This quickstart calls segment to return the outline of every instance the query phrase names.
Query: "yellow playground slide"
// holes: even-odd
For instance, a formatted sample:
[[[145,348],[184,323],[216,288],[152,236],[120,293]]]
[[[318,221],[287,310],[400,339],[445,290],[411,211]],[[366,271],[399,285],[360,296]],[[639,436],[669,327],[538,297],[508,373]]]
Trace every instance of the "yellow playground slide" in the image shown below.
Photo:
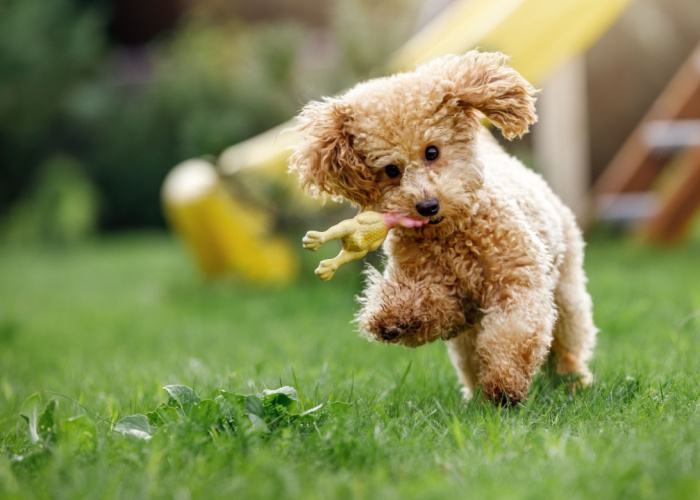
[[[283,283],[296,276],[297,264],[290,243],[272,234],[270,216],[263,210],[241,203],[223,189],[223,179],[239,174],[243,170],[251,169],[276,177],[285,176],[288,148],[297,140],[289,122],[227,149],[219,157],[216,166],[201,160],[189,160],[175,167],[165,180],[162,194],[164,209],[171,224],[192,250],[201,271],[208,276],[234,272],[251,281],[265,283]],[[540,85],[561,65],[586,51],[622,13],[632,0],[456,0],[411,39],[397,52],[388,66],[392,72],[411,69],[437,56],[453,53],[460,54],[477,47],[486,51],[499,51],[511,56],[510,64],[536,86]]]

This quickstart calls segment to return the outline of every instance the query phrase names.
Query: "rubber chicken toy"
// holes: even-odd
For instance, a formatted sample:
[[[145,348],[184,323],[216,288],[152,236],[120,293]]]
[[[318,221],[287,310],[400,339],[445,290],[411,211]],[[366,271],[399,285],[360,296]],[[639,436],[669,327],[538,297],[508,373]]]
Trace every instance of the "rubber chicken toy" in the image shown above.
[[[314,273],[326,281],[330,280],[340,266],[361,258],[369,252],[378,249],[386,238],[390,230],[395,227],[404,227],[408,228],[419,227],[426,222],[395,214],[383,214],[371,211],[367,211],[359,214],[352,219],[345,220],[323,232],[309,231],[302,240],[304,248],[315,251],[329,241],[340,239],[342,243],[342,250],[335,258],[321,261]]]

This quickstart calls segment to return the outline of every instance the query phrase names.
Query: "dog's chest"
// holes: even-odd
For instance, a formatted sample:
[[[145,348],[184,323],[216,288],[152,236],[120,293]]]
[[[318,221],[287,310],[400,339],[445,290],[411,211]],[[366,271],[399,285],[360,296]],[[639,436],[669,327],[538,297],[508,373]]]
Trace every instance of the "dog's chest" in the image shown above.
[[[471,297],[477,297],[483,282],[483,273],[479,250],[469,238],[461,234],[456,234],[445,240],[432,239],[428,240],[404,239],[393,242],[390,256],[394,258],[396,263],[401,270],[418,279],[438,283],[452,289],[458,295],[464,298]]]

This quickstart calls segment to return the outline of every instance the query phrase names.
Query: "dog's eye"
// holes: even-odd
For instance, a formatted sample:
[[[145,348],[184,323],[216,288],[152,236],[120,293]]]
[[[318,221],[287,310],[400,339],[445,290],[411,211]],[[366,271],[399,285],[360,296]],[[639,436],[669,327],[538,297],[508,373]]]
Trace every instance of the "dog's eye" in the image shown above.
[[[431,161],[432,161],[436,160],[439,156],[439,151],[437,147],[433,146],[428,146],[425,151],[425,156],[426,160]]]
[[[395,178],[401,175],[401,171],[400,170],[396,165],[392,164],[385,166],[385,171],[388,177],[393,178]]]

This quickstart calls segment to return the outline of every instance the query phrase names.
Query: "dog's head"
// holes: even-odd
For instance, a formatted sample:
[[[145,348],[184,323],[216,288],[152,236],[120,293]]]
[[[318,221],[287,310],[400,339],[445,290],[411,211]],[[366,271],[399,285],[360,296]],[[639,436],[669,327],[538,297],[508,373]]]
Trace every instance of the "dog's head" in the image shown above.
[[[536,119],[534,104],[535,89],[514,70],[508,67],[503,54],[472,51],[462,56],[449,56],[433,60],[410,72],[372,80],[359,84],[341,96],[307,104],[299,116],[300,140],[290,158],[290,170],[299,174],[302,188],[311,194],[344,198],[363,208],[384,212],[394,212],[417,218],[429,218],[431,223],[448,225],[468,214],[474,194],[483,184],[483,170],[475,146],[482,116],[486,116],[509,139],[524,134]]]

